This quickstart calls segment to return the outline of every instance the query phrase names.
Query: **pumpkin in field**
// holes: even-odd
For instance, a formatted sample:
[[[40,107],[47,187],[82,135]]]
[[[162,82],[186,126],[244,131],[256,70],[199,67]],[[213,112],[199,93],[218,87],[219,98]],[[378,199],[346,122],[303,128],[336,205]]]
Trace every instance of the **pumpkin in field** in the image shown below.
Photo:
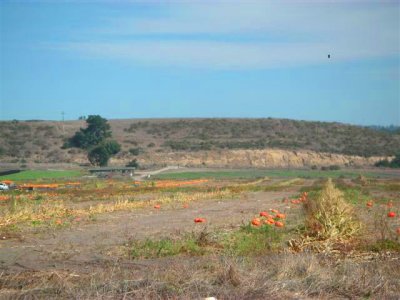
[[[275,224],[275,220],[271,218],[267,219],[263,222],[266,224],[270,225],[274,225]]]
[[[159,204],[155,204],[157,205],[154,205],[155,210],[156,209],[160,209],[161,206]]]
[[[0,201],[4,201],[9,200],[9,197],[7,196],[0,195]]]
[[[396,217],[396,213],[392,211],[391,211],[386,215],[390,218],[392,218]]]
[[[282,222],[278,221],[276,221],[275,224],[276,227],[284,227],[284,224]]]
[[[196,223],[203,223],[207,221],[203,218],[195,218],[194,221]]]
[[[279,213],[279,211],[275,209],[270,209],[271,212],[277,214],[275,213]]]
[[[276,214],[276,218],[281,219],[285,219],[286,217],[286,215],[281,213],[277,213],[279,214]]]
[[[259,218],[254,218],[251,222],[252,225],[256,226],[260,226],[261,224],[261,222]]]
[[[268,213],[264,211],[262,211],[262,213],[261,211],[259,215],[262,217],[268,217]]]
[[[370,208],[373,206],[373,201],[371,200],[367,202],[366,205],[369,209]]]

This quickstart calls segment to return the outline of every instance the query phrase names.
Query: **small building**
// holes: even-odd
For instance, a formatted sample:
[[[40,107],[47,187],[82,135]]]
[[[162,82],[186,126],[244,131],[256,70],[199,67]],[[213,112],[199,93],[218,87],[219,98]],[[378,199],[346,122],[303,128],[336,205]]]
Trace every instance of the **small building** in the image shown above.
[[[98,168],[87,169],[92,174],[96,174],[99,176],[111,176],[119,174],[122,175],[133,176],[134,172],[136,168],[134,167],[100,167]]]

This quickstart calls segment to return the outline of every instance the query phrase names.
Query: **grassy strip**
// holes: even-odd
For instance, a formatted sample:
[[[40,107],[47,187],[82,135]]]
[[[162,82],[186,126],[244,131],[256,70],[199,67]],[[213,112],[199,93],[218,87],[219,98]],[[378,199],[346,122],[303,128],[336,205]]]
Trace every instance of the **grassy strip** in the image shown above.
[[[134,241],[130,243],[129,250],[130,248],[129,254],[130,258],[135,259],[144,258],[144,259],[164,257],[169,256],[173,256],[184,253],[194,255],[200,255],[206,253],[205,247],[202,247],[194,236],[188,236],[182,239],[175,240],[168,238],[158,240],[154,240],[148,239],[144,241]]]
[[[0,181],[3,180],[13,180],[17,181],[28,180],[51,179],[71,178],[74,177],[81,176],[82,172],[78,170],[62,170],[58,171],[52,170],[26,170],[28,171],[23,171],[19,173],[12,174],[10,175],[0,176]]]
[[[286,233],[286,229],[279,229],[273,226],[264,226],[257,228],[250,225],[245,225],[238,230],[226,232],[221,232],[212,234],[202,231],[198,234],[188,234],[178,238],[165,238],[157,240],[148,239],[143,241],[139,240],[132,241],[127,245],[130,259],[146,259],[180,255],[182,254],[195,256],[213,253],[218,253],[233,256],[258,256],[271,251],[276,251],[282,249],[282,240]]]

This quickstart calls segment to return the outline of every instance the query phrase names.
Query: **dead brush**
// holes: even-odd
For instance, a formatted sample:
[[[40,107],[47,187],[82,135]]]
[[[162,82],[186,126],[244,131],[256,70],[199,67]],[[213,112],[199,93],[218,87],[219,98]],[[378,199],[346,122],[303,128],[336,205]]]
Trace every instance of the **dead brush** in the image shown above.
[[[308,199],[304,204],[306,216],[306,230],[303,236],[298,240],[293,240],[288,243],[294,250],[299,251],[305,247],[310,246],[319,252],[328,250],[332,244],[346,242],[360,232],[362,225],[355,215],[353,207],[345,201],[343,193],[334,186],[331,179],[328,179],[320,193],[316,197]]]

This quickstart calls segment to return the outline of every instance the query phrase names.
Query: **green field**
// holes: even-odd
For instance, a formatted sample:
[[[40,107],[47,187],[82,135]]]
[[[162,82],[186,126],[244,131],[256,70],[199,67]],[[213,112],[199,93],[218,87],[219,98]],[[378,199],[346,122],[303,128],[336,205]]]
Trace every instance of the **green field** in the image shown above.
[[[82,174],[82,172],[78,170],[27,170],[21,172],[9,175],[0,176],[0,181],[3,180],[13,180],[17,181],[21,180],[29,180],[50,179],[54,179],[71,178],[79,176],[83,175]]]
[[[355,178],[360,175],[368,177],[373,177],[384,176],[384,174],[373,173],[371,172],[338,170],[332,171],[308,170],[231,170],[225,171],[203,171],[181,172],[175,172],[160,174],[154,177],[157,179],[169,179],[173,180],[186,179],[199,179],[204,178],[225,179],[249,179],[267,177],[282,177],[289,178],[293,177],[306,178],[337,178],[341,176],[351,178]]]

